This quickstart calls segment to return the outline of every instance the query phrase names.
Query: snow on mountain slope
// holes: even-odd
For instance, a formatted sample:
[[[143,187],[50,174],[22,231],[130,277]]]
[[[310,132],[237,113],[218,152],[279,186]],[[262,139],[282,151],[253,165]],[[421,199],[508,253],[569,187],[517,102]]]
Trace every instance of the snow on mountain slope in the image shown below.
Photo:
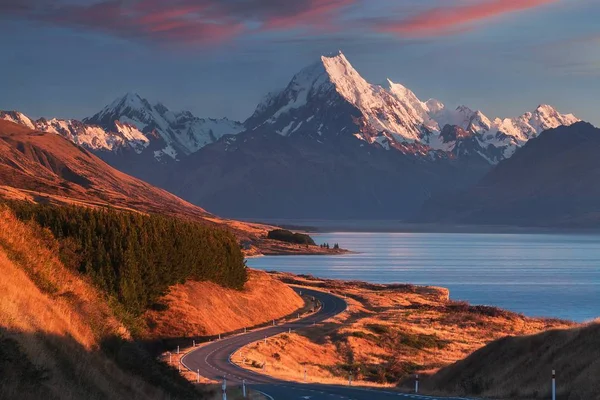
[[[87,123],[98,125],[108,130],[114,129],[117,121],[136,127],[148,137],[157,138],[163,142],[160,146],[161,150],[154,151],[157,158],[165,156],[176,158],[190,154],[228,134],[236,134],[242,131],[243,127],[241,123],[225,119],[203,119],[196,117],[188,111],[178,112],[173,112],[161,103],[152,104],[135,93],[129,93],[117,99],[93,116],[83,121]]]
[[[31,129],[35,129],[35,125],[33,121],[23,113],[15,111],[0,111],[0,119],[8,121],[22,125],[27,127]]]
[[[55,133],[91,150],[115,152],[130,148],[140,154],[153,143],[153,155],[157,160],[176,159],[194,152],[226,135],[239,133],[244,129],[241,123],[227,119],[204,119],[196,117],[188,111],[173,112],[160,103],[152,104],[138,95],[129,93],[108,105],[95,115],[82,121],[75,120],[49,119],[41,118],[35,121],[20,112],[12,111],[8,112],[0,111],[0,119],[11,121],[32,129]]]
[[[368,83],[352,66],[343,54],[331,56],[322,56],[320,61],[302,70],[295,75],[287,87],[278,93],[268,95],[257,107],[255,113],[244,123],[248,130],[271,129],[283,136],[297,135],[314,136],[320,140],[327,137],[331,138],[340,135],[353,135],[370,144],[381,143],[399,150],[408,144],[417,143],[432,129],[436,129],[437,125],[427,115],[427,106],[419,101],[416,96],[399,85],[389,82],[391,88],[390,92],[381,86]]]
[[[114,131],[107,131],[98,126],[85,124],[80,121],[74,120],[65,120],[53,118],[49,120],[42,118],[34,121],[22,113],[13,111],[9,112],[0,111],[0,119],[14,122],[39,131],[54,133],[64,137],[77,144],[96,151],[115,151],[129,147],[139,154],[148,146],[149,142],[147,137],[133,126],[119,123]]]
[[[278,93],[269,94],[258,106],[255,112],[245,123],[247,130],[266,129],[284,136],[296,135],[313,136],[319,140],[326,136],[349,135],[373,145],[416,155],[432,154],[453,157],[478,156],[493,164],[511,156],[517,148],[546,129],[572,124],[580,120],[570,114],[564,116],[550,106],[544,105],[517,118],[492,120],[480,111],[475,111],[466,106],[450,109],[434,98],[423,103],[412,91],[400,84],[388,80],[382,85],[369,84],[355,69],[341,52],[335,55],[321,57],[320,61],[300,71],[285,89]]]
[[[307,138],[321,142],[350,138],[360,140],[369,145],[416,156],[457,158],[462,157],[480,157],[493,164],[512,156],[516,149],[545,130],[563,125],[570,125],[580,120],[571,114],[563,115],[549,105],[543,105],[516,118],[490,119],[480,111],[462,105],[453,110],[434,98],[423,102],[409,88],[388,79],[383,85],[372,85],[362,77],[341,52],[334,55],[325,56],[296,74],[285,89],[267,95],[257,106],[254,113],[243,124],[226,119],[201,119],[187,111],[173,112],[161,103],[152,103],[132,92],[115,100],[93,116],[82,121],[53,119],[33,121],[20,112],[1,112],[0,117],[33,128],[57,133],[93,150],[117,151],[124,148],[131,148],[138,154],[151,147],[153,157],[160,161],[179,160],[218,140],[224,136],[259,130],[264,133]]]

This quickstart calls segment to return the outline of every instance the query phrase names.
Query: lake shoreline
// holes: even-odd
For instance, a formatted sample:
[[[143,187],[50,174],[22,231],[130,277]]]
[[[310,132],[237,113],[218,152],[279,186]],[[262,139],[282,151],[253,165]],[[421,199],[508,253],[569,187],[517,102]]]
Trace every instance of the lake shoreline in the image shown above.
[[[362,281],[379,284],[402,282],[423,286],[437,286],[449,289],[453,300],[498,307],[533,317],[553,317],[583,322],[597,319],[600,306],[600,247],[600,236],[515,234],[511,235],[487,234],[433,234],[429,233],[411,234],[385,233],[324,233],[313,235],[317,242],[337,243],[355,252],[340,256],[311,256],[264,257],[248,259],[248,265],[253,268],[348,281]]]
[[[577,235],[600,234],[600,227],[559,227],[496,225],[474,225],[410,223],[402,221],[378,220],[358,220],[348,221],[309,219],[270,219],[242,219],[247,222],[276,225],[286,229],[307,233],[409,233],[474,233],[497,234],[572,234]]]

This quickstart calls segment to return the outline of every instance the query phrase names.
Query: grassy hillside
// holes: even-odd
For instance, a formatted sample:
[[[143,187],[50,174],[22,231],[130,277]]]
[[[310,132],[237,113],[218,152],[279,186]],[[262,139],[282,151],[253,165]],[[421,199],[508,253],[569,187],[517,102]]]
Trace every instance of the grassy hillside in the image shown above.
[[[246,281],[246,269],[240,249],[233,235],[225,231],[200,224],[175,218],[103,209],[95,209],[71,206],[42,205],[24,202],[8,202],[9,206],[20,220],[32,221],[49,230],[58,241],[58,252],[65,264],[86,275],[109,297],[118,301],[127,313],[136,317],[155,304],[171,285],[184,282],[189,279],[199,281],[206,280],[231,288],[241,289]]]
[[[426,389],[461,395],[477,396],[507,399],[549,399],[551,387],[551,372],[554,368],[557,372],[557,391],[559,400],[600,400],[600,321],[579,328],[547,331],[536,335],[521,337],[507,337],[491,343],[466,358],[440,371],[423,384]]]
[[[103,295],[86,279],[63,265],[55,254],[57,244],[48,231],[19,221],[4,207],[0,213],[0,316],[0,398],[5,399],[148,399],[163,399],[194,398],[196,393],[193,387],[173,372],[162,366],[130,340],[130,334],[106,305]]]
[[[161,302],[169,307],[163,311],[151,310],[147,312],[145,316],[150,328],[149,335],[156,338],[183,337],[213,335],[256,325],[291,314],[304,305],[302,298],[295,293],[290,287],[271,277],[266,272],[250,270],[248,281],[242,291],[232,290],[210,282],[190,282],[173,286]]]

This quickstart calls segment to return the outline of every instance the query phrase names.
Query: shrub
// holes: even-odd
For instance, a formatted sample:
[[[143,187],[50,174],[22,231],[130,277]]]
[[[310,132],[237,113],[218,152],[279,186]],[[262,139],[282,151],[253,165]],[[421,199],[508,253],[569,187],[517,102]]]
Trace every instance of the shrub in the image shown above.
[[[276,229],[271,231],[267,233],[267,238],[279,241],[296,244],[309,245],[316,245],[313,239],[309,235],[298,233],[294,233],[288,230],[280,229]]]

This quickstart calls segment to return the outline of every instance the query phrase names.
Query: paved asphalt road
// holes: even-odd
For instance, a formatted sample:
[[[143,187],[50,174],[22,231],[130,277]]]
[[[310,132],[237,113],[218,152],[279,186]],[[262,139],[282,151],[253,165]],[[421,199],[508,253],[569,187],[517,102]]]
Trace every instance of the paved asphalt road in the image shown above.
[[[240,368],[229,361],[229,356],[241,347],[253,342],[290,330],[309,329],[314,324],[325,320],[340,313],[346,309],[347,305],[343,299],[328,293],[305,289],[301,289],[303,293],[316,297],[323,305],[320,311],[303,319],[222,339],[199,348],[189,353],[182,358],[183,365],[194,372],[200,371],[201,376],[216,380],[222,380],[226,375],[228,386],[241,384],[242,379],[250,387],[261,392],[274,400],[292,400],[296,399],[317,400],[351,399],[357,400],[418,399],[443,399],[439,397],[430,397],[412,394],[404,394],[390,391],[344,386],[309,384],[283,381]],[[448,400],[463,400],[462,398],[442,398]]]

